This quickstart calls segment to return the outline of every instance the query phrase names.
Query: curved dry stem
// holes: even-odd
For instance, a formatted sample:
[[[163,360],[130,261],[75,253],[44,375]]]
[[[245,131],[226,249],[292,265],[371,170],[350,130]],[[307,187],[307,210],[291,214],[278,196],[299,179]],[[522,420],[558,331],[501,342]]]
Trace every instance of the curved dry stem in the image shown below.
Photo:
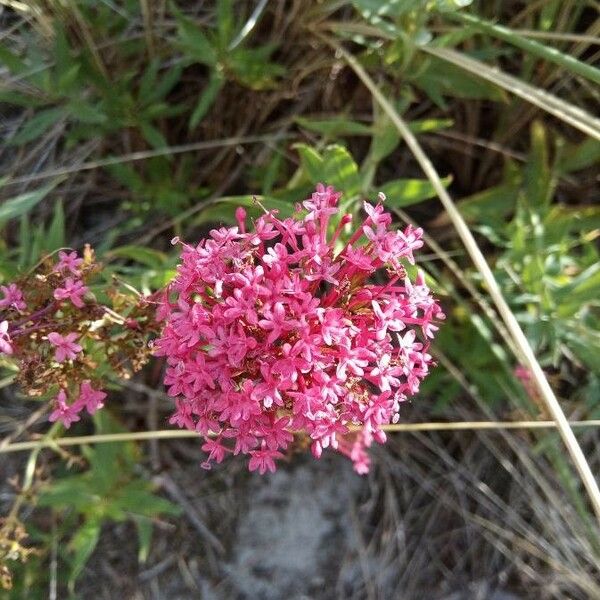
[[[357,60],[336,42],[320,34],[321,39],[334,48],[354,71],[371,93],[376,101],[386,113],[405,141],[433,186],[464,245],[475,265],[480,272],[495,305],[531,373],[542,398],[554,420],[563,440],[587,491],[593,508],[600,523],[600,490],[588,463],[559,403],[523,331],[505,299],[499,286],[485,258],[468,226],[444,186],[435,168],[404,121]],[[437,49],[431,53],[438,55],[441,51]],[[476,66],[478,61],[472,61]]]

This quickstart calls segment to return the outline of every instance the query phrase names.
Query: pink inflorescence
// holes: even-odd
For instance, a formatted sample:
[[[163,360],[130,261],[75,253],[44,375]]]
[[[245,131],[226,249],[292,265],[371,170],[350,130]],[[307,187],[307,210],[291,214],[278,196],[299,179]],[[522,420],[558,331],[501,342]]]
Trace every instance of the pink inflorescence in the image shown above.
[[[341,215],[337,206],[340,194],[319,184],[311,198],[298,205],[295,217],[279,219],[276,211],[270,211],[255,220],[253,229],[247,231],[245,210],[236,211],[238,226],[210,231],[210,237],[195,246],[184,244],[176,277],[167,288],[158,310],[158,318],[166,321],[162,336],[156,341],[155,354],[167,358],[165,383],[177,406],[170,422],[198,432],[207,439],[202,447],[208,456],[203,465],[208,468],[212,461],[221,462],[228,453],[250,455],[249,470],[272,471],[297,432],[309,437],[313,456],[320,457],[323,449],[330,447],[350,456],[358,473],[368,472],[369,458],[366,449],[373,441],[386,442],[382,426],[398,421],[400,404],[417,391],[433,360],[426,349],[444,315],[419,272],[411,283],[402,262],[414,263],[413,252],[422,246],[422,230],[408,226],[404,231],[390,230],[391,218],[381,205],[364,204],[366,218],[344,244],[340,238],[352,219],[348,214]]]

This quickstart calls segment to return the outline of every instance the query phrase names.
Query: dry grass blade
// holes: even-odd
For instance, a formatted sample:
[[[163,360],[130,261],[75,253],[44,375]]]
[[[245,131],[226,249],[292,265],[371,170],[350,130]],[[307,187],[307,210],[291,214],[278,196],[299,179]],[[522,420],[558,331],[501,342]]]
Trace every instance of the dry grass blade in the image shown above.
[[[453,50],[442,48],[436,48],[422,45],[421,50],[457,66],[475,75],[491,82],[546,111],[590,136],[600,141],[600,120],[594,117],[585,111],[545,91],[530,85],[518,79],[480,61],[473,59]]]
[[[192,143],[165,147],[160,149],[139,151],[124,155],[111,157],[88,162],[70,167],[69,166],[41,172],[26,176],[8,179],[4,182],[4,186],[27,183],[44,179],[77,173],[82,171],[93,170],[123,163],[139,161],[162,156],[169,156],[203,150],[248,144],[265,143],[274,139],[281,140],[290,137],[287,133],[246,136],[236,136],[228,138],[201,141]]]
[[[469,228],[445,188],[435,168],[404,121],[356,59],[342,48],[338,43],[325,37],[321,37],[340,54],[369,90],[377,102],[390,118],[392,122],[411,150],[438,195],[475,265],[480,272],[491,296],[499,312],[531,372],[539,392],[552,416],[587,491],[598,520],[600,522],[600,490],[584,454],[546,377],[527,339],[504,297],[483,254]]]
[[[53,438],[47,437],[40,440],[10,443],[0,446],[0,454],[29,450],[38,450],[42,448],[48,448],[89,444],[134,441],[163,440],[199,437],[197,432],[186,430],[169,429],[149,431],[91,435]],[[391,424],[381,427],[385,431],[390,433],[465,430],[498,430],[521,429],[549,429],[558,427],[554,421],[463,421],[459,422],[430,422]],[[575,421],[568,423],[572,427],[584,428],[591,427],[600,427],[600,420]]]

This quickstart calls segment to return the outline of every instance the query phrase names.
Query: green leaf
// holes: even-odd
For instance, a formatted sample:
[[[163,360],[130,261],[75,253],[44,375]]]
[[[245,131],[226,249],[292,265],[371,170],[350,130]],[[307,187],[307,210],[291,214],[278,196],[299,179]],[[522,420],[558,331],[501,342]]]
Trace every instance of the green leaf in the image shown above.
[[[492,83],[535,105],[596,139],[600,139],[600,120],[582,109],[551,94],[545,90],[540,89],[506,73],[497,68],[493,68],[482,62],[469,57],[461,53],[449,49],[437,48],[430,46],[422,46],[421,50],[459,67],[467,72]]]
[[[47,252],[51,252],[57,250],[65,245],[65,217],[62,200],[60,200],[55,204],[53,217],[46,236],[46,243],[44,248]]]
[[[526,187],[525,192],[525,199],[528,205],[536,209],[544,208],[548,206],[552,197],[553,185],[554,179],[549,165],[549,161],[546,136],[546,132],[542,124],[538,121],[533,121],[531,128],[531,149],[529,159],[526,166],[524,174]]]
[[[142,516],[135,516],[134,519],[138,536],[138,561],[142,564],[146,562],[149,554],[152,536],[153,528],[152,520]]]
[[[436,192],[432,185],[428,180],[412,179],[399,179],[388,182],[378,189],[386,195],[386,200],[385,204],[395,208],[406,207],[436,196]],[[453,179],[449,176],[441,180],[447,187]]]
[[[194,23],[177,10],[175,13],[177,18],[178,24],[179,43],[189,54],[195,61],[213,67],[217,65],[217,54],[212,42],[209,39]]]
[[[573,73],[588,79],[600,85],[600,70],[590,65],[577,60],[574,56],[563,53],[554,48],[546,46],[536,41],[525,38],[509,28],[482,20],[471,13],[455,12],[449,16],[490,35],[494,36],[522,49],[530,54],[554,63]]]
[[[234,4],[232,0],[217,0],[217,29],[219,38],[219,42],[222,48],[226,47],[233,36],[234,30]]]
[[[600,263],[596,263],[586,269],[572,280],[570,284],[564,286],[555,292],[555,297],[561,304],[558,312],[563,316],[574,314],[586,303],[594,300],[600,303]]]
[[[388,19],[397,19],[407,12],[417,8],[421,5],[423,9],[423,2],[417,2],[413,0],[352,0],[352,3],[364,19],[373,25],[380,28],[385,32],[391,34],[396,34],[398,30],[396,26]]]
[[[400,135],[397,129],[392,125],[388,116],[384,112],[377,117],[374,129],[374,133],[369,154],[369,160],[372,164],[376,165],[395,150],[400,142]]]
[[[319,183],[323,169],[323,157],[313,148],[305,144],[299,143],[293,146],[298,152],[300,156],[302,168],[306,173],[311,182],[315,183]]]
[[[76,120],[86,124],[96,125],[105,124],[108,120],[108,116],[97,107],[79,98],[74,98],[69,101],[68,110],[69,114]]]
[[[105,257],[118,257],[133,260],[154,269],[159,269],[167,263],[168,258],[163,252],[147,247],[132,245],[127,245],[113,249],[106,253]]]
[[[568,173],[584,169],[592,166],[600,162],[600,142],[594,138],[589,138],[582,142],[582,143],[565,148],[562,159],[558,165],[558,169],[563,173]]]
[[[38,138],[62,118],[66,115],[64,107],[54,107],[40,111],[36,114],[24,124],[15,136],[8,141],[8,145],[16,145],[28,142]]]
[[[155,88],[158,72],[160,68],[160,60],[156,59],[151,60],[144,72],[140,81],[138,92],[138,96],[142,102],[145,102]]]
[[[165,148],[168,144],[165,138],[161,132],[154,126],[147,122],[143,122],[140,124],[140,128],[144,137],[148,143],[152,146],[157,149]]]
[[[275,88],[276,83],[276,79],[285,73],[285,68],[278,64],[269,61],[269,57],[275,49],[275,45],[265,45],[265,46],[250,49],[238,48],[231,53],[227,58],[226,65],[241,84],[255,90],[263,90]]]
[[[0,63],[4,64],[12,74],[18,75],[29,71],[31,67],[26,64],[21,58],[10,50],[8,48],[5,43],[0,44]]]
[[[0,102],[29,108],[33,108],[42,106],[45,104],[44,99],[36,97],[31,93],[23,93],[6,89],[4,90],[0,90]]]
[[[337,190],[343,193],[346,199],[354,197],[360,193],[361,187],[361,181],[357,164],[346,149],[339,145],[332,145],[325,148],[322,156],[312,148],[304,144],[297,144],[293,146],[298,150],[303,167],[310,180],[314,184],[321,183],[334,186]]]
[[[445,129],[453,126],[454,122],[452,119],[432,119],[415,120],[407,123],[410,130],[414,133],[422,133],[438,131],[442,129]]]
[[[180,80],[183,69],[183,64],[176,64],[164,74],[162,76],[154,87],[154,88],[149,91],[147,97],[140,94],[142,100],[145,100],[147,104],[164,99],[167,95]]]
[[[216,99],[225,82],[223,76],[219,70],[215,69],[211,71],[211,74],[208,83],[202,92],[192,113],[189,122],[189,129],[190,131],[194,130],[204,117]]]
[[[43,489],[38,499],[38,505],[44,507],[51,507],[58,510],[69,508],[81,512],[88,510],[97,502],[98,498],[94,490],[90,489],[88,482],[80,475],[74,475],[76,476],[64,477],[51,482],[46,489]]]
[[[11,199],[5,201],[0,207],[0,224],[10,219],[22,216],[28,212],[47,196],[48,193],[57,186],[60,180],[57,180],[39,189],[24,193]]]
[[[469,222],[480,224],[484,223],[493,226],[504,226],[504,219],[514,211],[518,193],[520,187],[518,183],[510,182],[493,187],[463,199],[457,203],[457,207],[465,219]]]
[[[114,504],[121,510],[131,514],[149,517],[155,517],[163,514],[176,516],[181,513],[181,508],[166,499],[156,495],[151,492],[150,484],[147,481],[136,479],[119,488],[117,497],[114,500]]]
[[[295,117],[294,121],[304,128],[321,135],[334,137],[341,136],[364,135],[372,135],[372,127],[359,122],[346,119],[342,117],[338,117],[330,119],[313,119],[301,117]]]
[[[412,80],[420,88],[441,108],[447,108],[443,96],[458,98],[487,99],[497,101],[505,101],[505,96],[502,91],[490,83],[482,80],[458,67],[441,60],[434,56]]]
[[[69,577],[69,588],[72,593],[77,579],[80,575],[97,545],[99,539],[101,528],[101,521],[94,519],[87,519],[84,523],[76,532],[71,539],[69,543],[69,547],[74,556],[71,566],[71,571]]]

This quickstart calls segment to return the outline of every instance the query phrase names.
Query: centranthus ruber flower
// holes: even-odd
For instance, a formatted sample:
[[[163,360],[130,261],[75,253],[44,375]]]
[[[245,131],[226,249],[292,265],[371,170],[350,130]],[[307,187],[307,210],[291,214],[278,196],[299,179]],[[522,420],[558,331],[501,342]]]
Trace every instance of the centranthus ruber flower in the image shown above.
[[[13,308],[19,311],[26,310],[26,304],[23,298],[22,292],[16,284],[12,283],[7,286],[0,286],[0,290],[3,294],[4,298],[0,299],[0,308]]]
[[[170,422],[195,431],[207,438],[202,448],[208,454],[203,466],[223,461],[228,454],[248,454],[250,469],[261,473],[272,472],[297,433],[309,440],[314,457],[320,457],[324,449],[332,448],[350,457],[358,473],[369,471],[368,446],[385,441],[384,426],[399,419],[400,404],[416,393],[432,362],[427,346],[444,316],[420,272],[410,281],[404,263],[414,265],[414,252],[422,246],[422,230],[411,227],[396,231],[380,200],[376,205],[364,204],[366,217],[343,244],[342,235],[353,217],[338,210],[339,193],[320,184],[310,198],[299,205],[293,218],[279,219],[276,211],[266,211],[248,228],[244,209],[236,210],[237,227],[216,229],[197,245],[182,244],[181,264],[159,303],[157,318],[166,321],[161,337],[155,341],[155,354],[166,358],[165,382],[177,408]]]
[[[67,252],[63,251],[59,251],[58,255],[60,259],[54,268],[54,272],[69,272],[76,276],[80,275],[81,267],[84,263],[83,259],[78,257],[77,252],[73,251]]]
[[[8,332],[9,326],[8,321],[2,321],[0,324],[0,354],[10,355],[13,354],[13,350],[12,341]]]
[[[63,336],[56,332],[52,332],[48,334],[48,340],[55,348],[55,360],[60,363],[67,359],[75,359],[78,353],[82,351],[82,347],[74,341],[80,336],[76,333],[70,333]]]
[[[70,300],[76,308],[80,308],[84,307],[83,296],[88,292],[88,288],[79,280],[74,280],[71,278],[66,278],[63,288],[57,288],[54,292],[54,298],[57,300]]]
[[[81,410],[77,403],[70,405],[67,402],[67,396],[65,391],[61,389],[55,399],[55,410],[50,414],[49,419],[52,422],[60,421],[67,429],[70,428],[71,424],[80,420],[79,411]]]

